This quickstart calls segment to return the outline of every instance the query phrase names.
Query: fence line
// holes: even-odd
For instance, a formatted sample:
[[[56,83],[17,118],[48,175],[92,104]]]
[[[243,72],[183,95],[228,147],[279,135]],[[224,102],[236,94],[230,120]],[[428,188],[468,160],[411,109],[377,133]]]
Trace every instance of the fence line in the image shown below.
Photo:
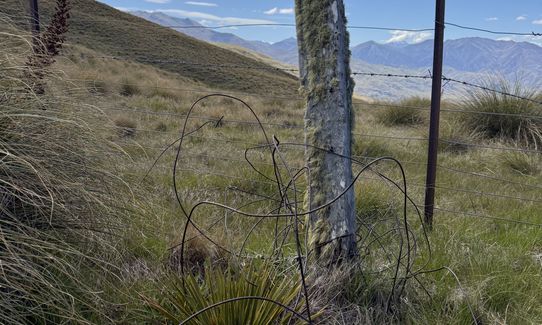
[[[494,220],[531,226],[542,227],[542,224],[533,223],[510,218],[497,217],[468,212],[456,211],[438,207],[435,207],[435,210],[452,214]],[[182,171],[191,172],[200,175],[209,175],[222,177],[231,179],[270,185],[276,185],[276,183],[268,181],[251,179],[237,176],[214,172],[215,171],[206,170],[195,168],[188,168],[180,168],[177,170]],[[481,192],[472,191],[469,193],[477,194],[477,195],[512,199],[522,201],[538,203],[542,203],[542,201],[537,200],[533,200],[515,197],[511,197]],[[381,178],[361,175],[360,178],[370,180],[381,180]],[[420,187],[425,187],[425,185],[419,184],[409,184],[409,186]],[[441,187],[435,187],[439,189],[445,189],[458,192],[464,192],[454,189],[449,189]],[[299,190],[303,190],[303,187],[298,186]],[[161,149],[159,148],[151,147],[154,149]],[[137,145],[133,143],[129,145]],[[223,157],[219,157],[220,159],[224,159]],[[419,203],[418,206],[422,206]]]
[[[449,22],[445,22],[444,25],[446,25],[456,27],[461,29],[477,31],[482,32],[499,35],[523,36],[542,36],[542,33],[538,33],[533,31],[528,33],[524,32],[499,31],[497,31],[486,29],[474,27],[471,27],[458,24]]]
[[[518,152],[542,154],[541,150],[522,148],[498,147],[453,140],[448,140],[440,139],[439,142],[489,150]],[[158,112],[142,109],[135,109],[110,107],[106,109],[117,111],[121,111],[142,114],[161,116],[173,116],[181,118],[186,118],[186,115],[181,113]],[[402,141],[430,141],[426,138],[397,136],[389,136],[352,132],[354,136],[395,140]],[[303,126],[290,124],[267,122],[261,122],[262,125],[266,125],[284,128],[287,129],[303,129]],[[260,123],[254,121],[238,120],[230,120],[224,119],[220,121],[226,123],[231,123],[258,126]],[[220,118],[209,116],[190,115],[189,119],[198,119],[208,121],[218,121]]]
[[[509,195],[484,192],[467,189],[446,187],[447,186],[438,185],[434,188],[459,193],[475,194],[481,196],[497,198],[503,198],[526,202],[542,204],[542,200],[519,197]],[[191,158],[198,157],[215,159],[219,159],[237,162],[246,162],[246,160],[235,159],[222,156],[214,156],[206,154],[194,154],[184,158]],[[165,147],[148,146],[142,145],[138,143],[126,141],[118,141],[124,144],[148,149],[163,150]],[[213,138],[191,135],[188,137],[201,138],[222,142],[238,142],[240,141],[233,141],[221,138]],[[422,184],[410,183],[409,185],[414,187],[423,188],[426,186]],[[255,162],[254,165],[265,165],[274,166],[270,163],[260,162]],[[362,156],[353,156],[354,158],[373,159],[375,157]],[[292,166],[294,170],[302,168],[299,166]],[[427,165],[422,163],[413,163],[417,165]],[[470,173],[476,176],[482,176],[478,174]],[[508,182],[507,180],[500,179],[498,180]],[[254,146],[256,144],[250,144],[250,146]],[[158,133],[163,131],[154,131]],[[241,142],[241,143],[246,144],[248,143]],[[114,129],[116,127],[110,127]],[[525,185],[524,183],[519,185]],[[538,189],[542,189],[539,186]],[[460,171],[462,173],[466,172]],[[116,128],[123,129],[118,127]]]
[[[437,165],[439,170],[445,170],[454,173],[462,174],[496,181],[526,187],[535,190],[542,190],[542,186],[533,185],[493,176],[471,171],[466,171],[442,165]],[[251,143],[237,139],[216,138],[194,135],[190,135],[187,137],[191,137],[222,142],[238,143],[251,146],[257,146],[257,143]],[[174,132],[159,130],[155,130],[136,128],[132,129],[137,132],[166,133],[176,134]],[[427,166],[427,162],[405,161],[404,164],[411,164],[421,166]],[[105,130],[112,130],[110,129],[120,130],[124,129],[123,127],[115,126],[108,126],[98,129]],[[374,159],[378,157],[362,156],[358,156],[354,155],[353,158]],[[161,147],[153,147],[150,149],[164,149]]]
[[[275,71],[292,72],[298,72],[298,69],[266,66],[253,66],[234,64],[216,64],[192,62],[181,60],[166,60],[158,59],[136,58],[126,58],[115,56],[98,56],[98,58],[104,59],[132,61],[136,62],[159,63],[167,63],[194,66],[199,66],[214,69],[220,69],[224,68],[229,69],[238,69],[261,70]],[[450,82],[474,88],[507,96],[541,105],[542,105],[542,101],[535,100],[531,98],[526,97],[496,89],[493,89],[486,86],[443,76],[442,81]],[[359,75],[381,77],[407,78],[424,79],[432,79],[432,76],[424,75],[392,74],[368,72],[352,71],[351,75]]]
[[[533,223],[509,218],[497,217],[484,215],[475,213],[458,211],[435,207],[434,209],[438,211],[445,212],[457,215],[461,215],[469,217],[474,217],[493,220],[495,221],[499,221],[519,224],[524,225],[539,227],[542,227],[542,224]]]
[[[431,107],[425,107],[408,105],[404,105],[388,103],[373,103],[361,100],[357,100],[353,99],[353,104],[358,104],[355,108],[360,110],[371,109],[378,109],[372,107],[379,107],[396,108],[429,111]],[[443,108],[440,110],[443,112],[474,114],[497,116],[519,117],[531,119],[542,119],[542,116],[510,113],[488,112]],[[252,97],[265,98],[280,100],[289,100],[302,102],[304,100],[299,97],[295,97],[267,95],[260,95],[255,93],[235,91],[225,90],[229,94],[243,95]],[[154,85],[150,85],[149,88],[157,89],[172,90],[184,92],[188,92],[209,93],[213,91],[206,89],[182,88],[176,87],[167,87]],[[64,79],[71,82],[89,82],[96,81],[95,79]],[[109,81],[109,83],[113,83],[119,85],[139,86],[139,84],[131,83],[127,83],[119,81],[113,82]],[[81,87],[76,90],[87,91],[89,90],[87,88]],[[368,75],[376,75],[372,73],[368,73]],[[102,96],[94,95],[99,98]]]
[[[177,60],[164,60],[140,58],[99,57],[103,59],[128,60],[137,62],[166,63],[213,69],[219,68],[232,69],[246,69],[279,71],[291,73],[298,72],[298,69],[288,68],[251,66],[239,64],[217,64],[190,62]],[[491,88],[486,86],[443,76],[442,80],[448,83],[454,83],[464,86],[494,93],[541,105],[541,101],[500,90]],[[542,200],[532,199],[502,194],[482,192],[468,189],[454,188],[438,185],[436,189],[459,193],[479,195],[485,197],[502,198],[540,204]],[[215,117],[201,116],[187,116],[179,113],[163,112],[158,112],[147,110],[123,108],[108,108],[112,110],[119,110],[154,115],[171,116],[212,121],[219,120]],[[434,79],[431,75],[392,74],[371,72],[353,71],[351,75],[392,78],[407,78],[425,80]],[[514,151],[540,154],[542,151],[519,148],[498,147],[458,141],[439,140],[444,143],[456,144],[483,149]],[[511,222],[536,226],[542,226],[538,224],[511,219],[482,215],[474,213],[454,211],[436,207],[436,210],[464,216],[473,216],[495,220]],[[448,109],[443,109],[442,111],[465,113],[521,117],[533,119],[541,119],[541,116],[506,113],[482,112]],[[460,25],[452,23],[444,23],[444,24],[460,28],[497,34],[542,36],[540,33],[523,33],[494,31]],[[405,137],[353,133],[354,136],[379,138],[406,141],[429,141],[425,138]],[[490,176],[439,166],[442,170],[505,182],[505,180]],[[220,159],[239,162],[244,160],[200,154],[189,157],[216,159]],[[265,122],[261,124],[272,126],[299,129],[303,129],[303,126],[289,125],[282,123]],[[241,120],[220,120],[224,123],[233,123],[251,125],[260,125],[256,122]],[[383,27],[381,28],[369,26],[350,26],[350,28],[391,30],[400,30]],[[398,108],[428,110],[428,107],[409,107],[405,105],[386,105]],[[384,104],[360,102],[365,105],[361,109],[377,107],[383,107]],[[541,187],[511,181],[508,183],[540,189]],[[249,24],[245,25],[236,25],[236,27],[247,26],[262,26],[270,24]],[[275,24],[275,26],[296,26],[293,24]],[[284,97],[280,99],[299,100],[299,98],[289,97]],[[234,25],[224,25],[212,28],[226,28]],[[426,188],[421,184],[408,184],[412,186]],[[128,143],[128,145],[134,145],[145,148],[135,143]],[[214,173],[205,170],[205,175]],[[274,99],[279,99],[275,96],[268,96]],[[229,141],[231,142],[244,143],[240,141]],[[260,163],[269,166],[274,164]],[[434,29],[423,29],[417,31],[430,30]],[[249,96],[258,96],[256,93]],[[232,178],[233,176],[220,175]],[[197,90],[203,92],[209,92],[204,90]],[[158,89],[166,87],[154,87]],[[195,91],[187,89],[183,91]],[[250,182],[254,180],[244,179]],[[237,179],[243,179],[238,177],[233,177]],[[420,163],[410,162],[421,165]]]

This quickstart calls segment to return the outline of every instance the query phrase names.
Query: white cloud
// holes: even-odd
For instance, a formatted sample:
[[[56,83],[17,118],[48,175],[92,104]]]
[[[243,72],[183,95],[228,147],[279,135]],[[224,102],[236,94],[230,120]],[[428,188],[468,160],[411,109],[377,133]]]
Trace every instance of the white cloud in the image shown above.
[[[144,1],[152,3],[163,4],[165,4],[171,2],[171,0],[144,0]]]
[[[488,18],[484,19],[487,21],[497,21],[500,19],[497,17],[490,17]]]
[[[429,32],[423,32],[401,31],[391,31],[391,38],[390,38],[384,42],[387,43],[404,42],[414,44],[422,42],[431,38],[433,33]]]
[[[538,19],[540,20],[535,20],[531,23],[538,25],[542,25],[542,19]]]
[[[199,6],[212,7],[217,7],[219,6],[215,3],[203,2],[192,1],[188,1],[184,4]]]
[[[523,21],[527,19],[527,15],[521,15],[517,17],[516,16],[516,21]]]
[[[135,11],[140,10],[136,8],[120,7],[113,7],[116,9],[120,11],[127,12],[131,11]]]
[[[294,13],[294,9],[292,8],[281,8],[275,7],[271,9],[264,12],[265,14],[270,15],[282,14],[289,15]]]
[[[233,24],[273,24],[276,22],[268,20],[256,19],[237,17],[222,17],[206,13],[173,9],[165,9],[163,10],[156,10],[156,12],[161,12],[175,16],[179,17],[197,19],[195,20],[203,21],[209,24],[220,24],[224,25]]]

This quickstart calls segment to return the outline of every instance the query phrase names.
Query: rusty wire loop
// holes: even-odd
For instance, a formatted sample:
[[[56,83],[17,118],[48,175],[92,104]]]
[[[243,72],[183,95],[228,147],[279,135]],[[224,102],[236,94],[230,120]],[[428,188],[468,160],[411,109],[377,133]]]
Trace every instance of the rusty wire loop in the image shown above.
[[[303,224],[299,218],[321,210],[333,204],[354,187],[364,172],[374,172],[383,180],[390,183],[402,193],[402,217],[397,216],[393,218],[395,226],[381,235],[372,226],[362,225],[371,229],[363,241],[356,240],[358,245],[363,244],[368,252],[368,247],[377,241],[382,248],[386,257],[395,256],[392,270],[391,289],[386,302],[386,310],[390,311],[403,294],[408,280],[413,278],[423,287],[417,275],[421,273],[429,262],[430,257],[419,270],[413,270],[419,245],[408,221],[407,205],[411,204],[417,213],[425,242],[431,257],[430,244],[426,234],[419,209],[407,192],[406,174],[401,163],[393,157],[376,158],[367,163],[352,157],[344,156],[322,148],[314,147],[316,149],[351,161],[353,165],[361,167],[349,185],[339,194],[322,205],[305,210],[301,210],[298,205],[301,201],[296,197],[299,192],[296,182],[310,171],[305,167],[296,170],[291,168],[282,150],[291,147],[300,147],[307,148],[307,144],[287,142],[281,143],[276,136],[270,137],[253,109],[244,101],[234,96],[216,93],[204,96],[195,101],[187,113],[178,139],[172,143],[160,154],[159,158],[174,145],[178,144],[172,170],[173,184],[176,201],[186,219],[180,244],[180,269],[182,274],[186,272],[185,255],[186,243],[196,237],[201,236],[220,249],[238,258],[247,258],[243,251],[255,229],[265,220],[275,219],[275,230],[272,255],[264,258],[275,258],[279,260],[292,228],[296,254],[295,260],[299,270],[302,292],[305,303],[305,316],[297,314],[293,309],[278,302],[262,297],[242,297],[230,299],[207,307],[186,319],[183,324],[204,312],[223,304],[245,299],[254,299],[265,300],[276,304],[312,325],[313,319],[310,304],[310,296],[307,281],[307,264],[312,252],[307,245],[307,237],[308,225],[304,225],[306,231],[304,243],[302,243],[299,226]],[[187,122],[198,104],[211,97],[222,97],[231,99],[240,103],[251,112],[265,139],[265,144],[246,148],[244,158],[248,165],[256,174],[274,183],[277,190],[277,197],[267,196],[237,188],[229,189],[247,192],[251,195],[259,196],[258,202],[267,200],[279,205],[266,213],[254,213],[244,210],[250,203],[237,208],[222,203],[205,200],[196,203],[189,209],[185,206],[179,192],[177,172],[183,151],[182,147],[184,138],[200,130],[212,122],[210,121],[187,133]],[[195,212],[205,206],[215,207],[239,216],[257,219],[246,235],[238,252],[234,253],[231,249],[221,246],[197,225],[193,219]],[[261,149],[269,151],[273,169],[273,177],[269,176],[250,159],[248,151]],[[393,162],[400,169],[402,182],[400,184],[375,169],[378,164],[387,161]],[[381,240],[388,235],[398,240],[398,254],[389,254]],[[198,235],[187,239],[188,227],[194,227]],[[279,219],[289,220],[283,230],[278,229]],[[330,244],[339,238],[334,238],[322,245]],[[212,222],[211,227],[216,227],[218,220]],[[146,177],[156,164],[155,160]],[[371,236],[375,239],[368,240]]]

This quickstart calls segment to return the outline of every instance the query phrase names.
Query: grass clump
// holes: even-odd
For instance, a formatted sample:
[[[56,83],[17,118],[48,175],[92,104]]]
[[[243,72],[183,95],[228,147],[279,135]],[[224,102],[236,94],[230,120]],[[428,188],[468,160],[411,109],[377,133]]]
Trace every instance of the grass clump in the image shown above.
[[[0,60],[0,90],[0,94],[10,94],[0,99],[0,257],[2,272],[0,279],[0,320],[10,324],[36,324],[87,323],[90,318],[110,322],[102,306],[106,305],[101,294],[97,279],[103,279],[100,274],[110,274],[110,268],[104,260],[108,257],[115,258],[111,236],[104,234],[117,227],[117,210],[112,206],[121,206],[109,189],[115,184],[105,170],[105,160],[108,151],[89,125],[77,117],[85,116],[88,121],[98,117],[46,94],[37,97],[31,87],[23,88],[25,71],[19,64],[28,45],[24,38],[13,34],[4,34],[0,43],[0,53],[5,60]],[[94,155],[96,151],[103,153],[100,159]]]
[[[394,215],[396,209],[392,202],[390,202],[390,197],[386,194],[384,189],[382,186],[378,186],[375,182],[367,182],[367,184],[363,184],[360,186],[356,186],[355,190],[356,196],[356,213],[359,219],[363,222],[373,221],[386,216]]]
[[[130,137],[134,136],[136,132],[137,126],[136,122],[129,118],[123,116],[116,118],[114,121],[115,126],[118,128],[118,133],[120,137]]]
[[[464,125],[457,120],[453,119],[449,121],[444,121],[441,126],[439,138],[439,150],[442,152],[446,152],[454,154],[464,154],[468,152],[471,147],[469,144],[475,142],[474,140],[479,137],[477,133],[469,129]]]
[[[539,157],[532,154],[521,152],[510,152],[503,155],[503,165],[513,171],[522,175],[526,175],[530,176],[537,175],[540,171],[541,165],[541,161]]]
[[[128,97],[137,95],[141,94],[141,90],[138,85],[137,85],[130,80],[126,79],[123,79],[120,84],[119,94],[123,96]]]
[[[88,91],[92,94],[99,95],[105,95],[109,93],[109,89],[107,84],[105,81],[101,80],[91,80],[87,81],[87,87]]]
[[[168,283],[162,289],[164,293],[159,300],[146,299],[149,306],[158,312],[170,322],[177,324],[182,322],[194,314],[212,305],[230,299],[241,297],[262,297],[276,301],[288,306],[299,313],[305,315],[302,311],[304,306],[304,299],[296,299],[299,294],[299,284],[295,277],[286,277],[270,266],[263,265],[256,267],[252,266],[238,271],[207,270],[202,279],[196,275],[173,276],[172,283]],[[257,299],[243,299],[226,303],[201,313],[191,320],[191,324],[286,324],[296,324],[299,320],[280,306],[271,302]]]
[[[486,137],[513,142],[520,146],[537,148],[542,145],[542,105],[526,100],[494,92],[489,90],[482,89],[469,92],[462,104],[464,110],[478,112],[482,114],[472,113],[467,113],[463,115],[463,122],[469,129]],[[536,100],[536,93],[526,88],[518,81],[513,84],[503,79],[498,80],[488,80],[483,85],[485,87],[524,98]]]
[[[393,151],[388,143],[379,139],[368,139],[364,138],[362,139],[354,139],[352,146],[352,156],[359,157],[369,159],[373,159],[386,156],[393,156]]]
[[[426,119],[424,113],[424,109],[430,107],[430,100],[418,97],[412,97],[401,101],[396,105],[388,105],[381,108],[376,115],[377,121],[385,125],[394,126],[402,125],[407,126],[413,126],[425,123]]]

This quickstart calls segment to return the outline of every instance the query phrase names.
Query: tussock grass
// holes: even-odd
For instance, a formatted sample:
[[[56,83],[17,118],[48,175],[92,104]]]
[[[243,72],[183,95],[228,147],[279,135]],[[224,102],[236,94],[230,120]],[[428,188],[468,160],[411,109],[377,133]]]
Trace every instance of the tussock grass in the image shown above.
[[[137,123],[133,120],[125,116],[119,116],[114,120],[114,124],[118,129],[118,133],[120,137],[131,137],[135,135],[137,127]]]
[[[475,141],[481,138],[476,132],[468,128],[456,118],[454,118],[447,120],[443,120],[440,128],[439,141],[439,151],[457,154],[466,154],[471,148],[468,144],[477,142]]]
[[[498,139],[515,143],[520,146],[537,148],[542,145],[542,107],[538,104],[517,98],[485,90],[474,90],[469,92],[461,104],[464,110],[480,112],[487,114],[463,114],[463,123],[471,130],[489,138]],[[490,89],[494,89],[521,97],[535,100],[537,95],[535,91],[530,90],[526,88],[518,81],[513,84],[503,79],[488,79],[483,85]]]
[[[416,97],[401,100],[397,105],[397,107],[390,103],[390,106],[384,106],[378,110],[377,121],[385,125],[398,126],[404,125],[405,126],[413,126],[425,123],[427,112],[422,109],[430,107],[430,100]],[[398,107],[399,106],[405,106],[403,107]]]
[[[119,90],[119,94],[123,96],[128,96],[126,97],[138,95],[141,93],[141,90],[132,80],[128,79],[123,79],[121,82]]]
[[[509,152],[502,155],[502,164],[506,167],[522,175],[526,175],[530,176],[537,175],[541,170],[542,162],[539,156],[535,154],[526,153],[522,152]]]
[[[352,146],[352,152],[353,156],[362,157],[367,157],[368,159],[394,155],[393,151],[391,147],[387,142],[380,139],[360,138],[362,139],[355,139]]]
[[[0,93],[4,95],[0,103],[0,256],[2,262],[0,317],[2,321],[12,324],[47,323],[90,323],[91,318],[109,320],[103,308],[106,304],[96,283],[99,274],[110,274],[110,266],[105,260],[116,258],[109,233],[118,226],[118,212],[113,206],[120,206],[110,190],[115,184],[104,163],[109,150],[88,124],[97,115],[45,95],[37,96],[25,82],[25,67],[21,62],[28,51],[28,38],[14,34],[2,34],[0,41]]]
[[[102,53],[71,45],[66,48],[73,54],[71,60],[59,59],[56,68],[65,72],[66,77],[82,83],[81,92],[64,92],[63,80],[49,80],[50,94],[56,92],[81,106],[77,113],[71,104],[45,106],[49,111],[36,109],[36,101],[17,99],[17,108],[42,116],[58,111],[56,118],[76,122],[78,136],[94,138],[93,130],[111,139],[128,155],[106,170],[130,182],[138,199],[131,201],[131,218],[120,226],[123,236],[118,245],[123,254],[122,259],[110,258],[100,247],[109,243],[112,252],[116,242],[88,229],[102,220],[98,209],[83,229],[40,228],[25,238],[24,243],[34,242],[35,250],[23,252],[24,245],[17,246],[19,256],[35,256],[43,266],[46,255],[55,257],[54,274],[41,274],[42,268],[28,273],[36,290],[26,282],[20,286],[33,294],[22,306],[34,306],[29,301],[43,302],[38,322],[147,323],[175,322],[223,297],[212,297],[211,290],[221,277],[227,288],[246,285],[242,271],[229,260],[226,267],[219,263],[214,269],[210,262],[222,260],[215,247],[203,239],[187,244],[187,269],[192,271],[194,293],[190,293],[187,305],[180,284],[180,274],[169,274],[178,270],[179,254],[174,248],[185,221],[172,194],[171,164],[175,153],[168,150],[143,182],[143,177],[163,148],[178,138],[183,119],[164,115],[125,114],[141,129],[129,142],[119,138],[116,129],[103,130],[103,121],[92,121],[85,112],[92,103],[110,116],[116,117],[119,112],[107,108],[142,109],[158,112],[185,113],[190,104],[202,95],[222,90],[208,88],[183,76],[141,64],[101,59]],[[429,269],[449,266],[457,275],[459,282],[446,272],[419,274],[417,278],[424,285],[408,287],[405,295],[388,314],[383,306],[391,287],[390,280],[393,276],[388,259],[395,260],[399,244],[395,234],[376,240],[378,236],[394,229],[400,195],[396,195],[372,172],[370,181],[363,179],[357,193],[360,221],[366,221],[360,237],[373,245],[369,251],[363,250],[362,268],[352,273],[344,271],[311,283],[313,309],[326,308],[318,323],[344,324],[373,323],[471,324],[468,303],[472,306],[477,318],[484,323],[541,323],[542,317],[540,286],[541,229],[437,211],[436,226],[430,237],[433,251],[430,260],[422,240],[417,241],[416,250],[430,261]],[[180,160],[178,183],[182,200],[189,207],[202,200],[212,200],[260,213],[268,213],[275,207],[263,204],[244,205],[255,200],[254,196],[230,189],[235,187],[266,195],[276,194],[276,186],[255,175],[244,161],[244,148],[263,141],[256,126],[224,122],[228,120],[252,120],[252,116],[228,99],[205,102],[194,114],[226,119],[217,127],[211,123],[185,142],[186,149]],[[439,169],[438,183],[446,187],[538,199],[540,192],[526,185],[538,186],[542,180],[539,172],[525,177],[508,165],[501,153],[475,148],[445,148],[438,163],[445,166],[518,182],[510,184]],[[400,138],[425,137],[427,129],[422,123],[406,127],[377,123],[377,114],[367,110],[356,110],[356,133],[395,137],[388,139],[355,136],[354,154],[370,156],[393,156],[403,162],[407,173],[409,193],[417,203],[423,202],[425,143]],[[542,212],[538,204],[441,189],[437,191],[438,207],[538,223]],[[193,219],[210,236],[236,253],[253,222],[217,209],[206,208]],[[264,121],[303,125],[303,103],[244,96]],[[244,251],[252,256],[267,255],[273,236],[273,223],[264,221],[249,239]],[[443,138],[479,143],[478,133],[464,125],[452,121]],[[93,162],[105,157],[104,148],[77,141],[67,146]],[[282,142],[303,142],[302,129],[268,126],[267,130]],[[85,269],[87,265],[102,265],[105,258],[119,271],[114,284]],[[299,284],[295,267],[282,263],[273,283],[280,287],[283,279],[291,279],[291,288]],[[57,135],[52,129],[42,128],[50,141],[63,145],[73,134],[63,126]],[[117,88],[124,78],[132,80],[142,92],[134,96],[120,96]],[[273,178],[273,168],[260,152],[251,152],[249,156],[266,175]],[[78,198],[64,206],[77,223],[87,213],[77,205],[83,201]],[[284,153],[291,167],[302,168],[303,149]],[[80,193],[72,186],[87,188],[94,183],[83,178],[64,188],[75,194]],[[509,140],[495,137],[484,141],[499,147],[509,147]],[[236,76],[228,86],[241,91],[247,81]],[[397,181],[402,177],[383,164],[377,168]],[[50,150],[32,163],[38,166],[57,154]],[[21,302],[19,295],[1,295],[12,307]],[[95,80],[108,91],[94,91],[89,97],[89,85]],[[105,189],[92,192],[110,209]],[[31,322],[26,309],[19,314],[5,312],[11,317]],[[419,231],[419,224],[414,214],[409,214],[408,221],[414,231]],[[205,120],[191,119],[188,123],[189,131],[202,125]],[[206,316],[219,323],[225,312],[220,310]],[[239,308],[248,308],[245,303],[226,309],[230,314],[241,313]],[[388,219],[388,228],[380,227],[373,221]],[[104,222],[115,222],[116,212],[112,212]],[[259,314],[267,305],[252,304]],[[96,278],[104,285],[96,286],[87,278]],[[278,299],[286,303],[290,291]],[[112,192],[123,191],[116,185],[111,185]],[[53,220],[60,214],[55,205]],[[75,298],[75,302],[65,299],[68,294]],[[287,260],[294,256],[285,250]],[[215,82],[222,88],[224,79]],[[99,228],[109,231],[113,225]],[[0,104],[7,103],[0,94]],[[52,316],[52,310],[63,317]],[[172,88],[200,90],[183,91]],[[305,180],[299,179],[299,189]],[[65,177],[72,175],[68,168]],[[275,87],[266,83],[266,89]]]

